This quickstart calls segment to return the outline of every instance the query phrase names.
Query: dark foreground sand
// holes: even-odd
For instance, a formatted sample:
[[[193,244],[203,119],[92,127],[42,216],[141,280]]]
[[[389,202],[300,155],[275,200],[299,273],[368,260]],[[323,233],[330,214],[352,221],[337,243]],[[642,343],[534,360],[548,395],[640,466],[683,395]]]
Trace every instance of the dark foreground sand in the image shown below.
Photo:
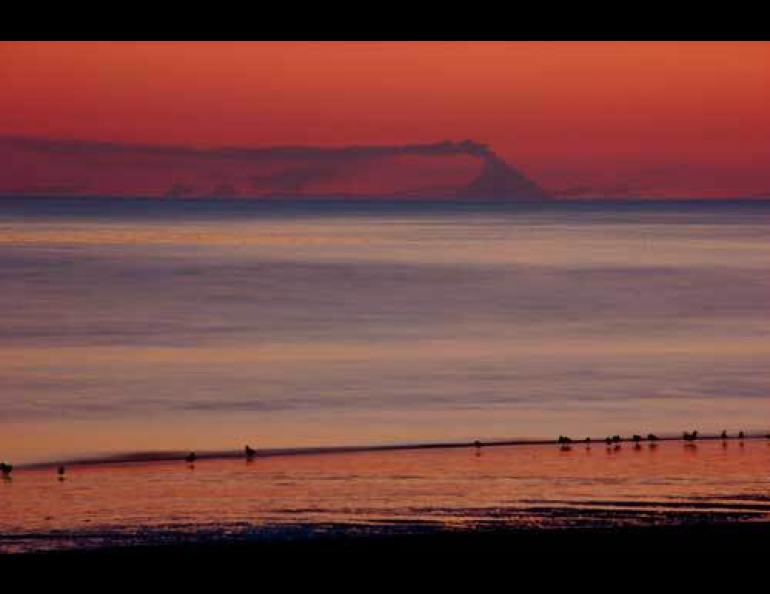
[[[315,537],[307,540],[227,542],[127,547],[63,551],[0,556],[0,572],[47,575],[92,575],[96,572],[135,578],[138,572],[161,572],[189,579],[199,573],[204,577],[254,571],[263,576],[276,574],[288,579],[304,581],[331,571],[343,576],[378,575],[387,580],[393,579],[396,572],[418,570],[434,573],[437,579],[451,581],[452,574],[497,571],[525,575],[545,565],[551,569],[537,575],[546,581],[584,580],[587,572],[630,571],[630,581],[661,579],[660,571],[703,577],[710,572],[730,573],[737,581],[750,570],[770,568],[770,523],[719,524],[706,523],[683,526],[656,526],[624,528],[537,530],[528,529],[455,531],[379,536],[343,536]]]

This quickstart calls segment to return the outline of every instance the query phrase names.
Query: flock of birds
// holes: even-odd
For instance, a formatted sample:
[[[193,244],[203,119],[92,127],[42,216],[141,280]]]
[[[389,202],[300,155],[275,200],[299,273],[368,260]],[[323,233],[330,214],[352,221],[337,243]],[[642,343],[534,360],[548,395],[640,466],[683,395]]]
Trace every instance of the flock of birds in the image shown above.
[[[652,443],[659,441],[661,439],[654,434],[650,433],[645,437],[635,434],[629,439],[624,440],[620,435],[607,436],[603,441],[608,447],[614,445],[617,450],[621,441],[630,441],[634,443],[636,447],[640,447],[640,442],[645,441]],[[739,431],[736,437],[728,434],[724,429],[719,436],[723,443],[730,439],[735,439],[744,440],[746,436],[744,431]],[[689,431],[682,432],[682,440],[685,442],[695,442],[698,438],[698,430]],[[563,449],[569,449],[574,440],[567,436],[561,435],[557,438],[557,443],[561,445]],[[588,448],[593,440],[587,436],[583,441]],[[770,440],[770,432],[765,437]]]
[[[608,447],[612,445],[619,449],[621,441],[632,441],[638,446],[643,440],[652,443],[659,441],[659,437],[650,432],[646,437],[636,434],[625,440],[619,435],[607,436],[603,441]],[[4,462],[0,462],[0,475],[6,479],[10,478],[14,465]],[[562,446],[562,449],[568,449],[576,441],[567,436],[559,435],[556,443]],[[740,431],[736,436],[730,436],[724,429],[719,437],[723,442],[729,439],[737,439],[742,440],[746,437],[744,431]],[[692,442],[698,440],[698,431],[694,430],[690,432],[684,431],[681,439],[686,442]],[[247,461],[253,460],[257,454],[257,450],[245,445],[243,452]],[[184,459],[189,465],[193,465],[199,456],[192,450]],[[65,466],[61,465],[57,467],[57,476],[59,480],[64,480],[66,472]],[[589,448],[593,440],[587,436],[582,442]],[[481,441],[477,440],[472,443],[477,450],[483,446]],[[770,432],[765,437],[770,440]]]
[[[0,474],[4,478],[9,479],[13,470],[13,465],[5,462],[0,462]],[[247,460],[252,460],[257,455],[257,451],[248,445],[246,445],[244,449],[244,454]],[[64,480],[66,473],[66,468],[63,464],[57,467],[57,476],[59,480]],[[197,460],[197,456],[195,452],[191,452],[185,457],[185,461],[189,464],[193,464]]]

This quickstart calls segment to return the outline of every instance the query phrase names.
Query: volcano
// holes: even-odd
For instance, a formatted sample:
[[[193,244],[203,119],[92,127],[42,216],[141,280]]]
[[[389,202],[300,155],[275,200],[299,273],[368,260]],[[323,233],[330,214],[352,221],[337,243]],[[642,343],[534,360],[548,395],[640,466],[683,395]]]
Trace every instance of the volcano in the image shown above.
[[[530,201],[548,198],[548,193],[485,145],[471,140],[399,145],[360,145],[336,147],[300,146],[199,148],[187,146],[148,145],[19,137],[0,137],[0,161],[8,165],[0,170],[0,195],[107,196],[185,198],[380,198],[398,200],[448,199],[496,201]]]
[[[458,191],[457,197],[467,199],[502,199],[522,201],[547,199],[551,196],[542,188],[490,151],[489,153],[483,156],[483,165],[482,172],[468,185]]]

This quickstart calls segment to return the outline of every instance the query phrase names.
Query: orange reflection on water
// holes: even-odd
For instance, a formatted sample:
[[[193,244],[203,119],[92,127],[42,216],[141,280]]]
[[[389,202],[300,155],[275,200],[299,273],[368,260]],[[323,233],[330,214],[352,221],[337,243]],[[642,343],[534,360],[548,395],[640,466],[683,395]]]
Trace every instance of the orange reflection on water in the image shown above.
[[[193,531],[216,528],[232,531],[254,530],[267,525],[429,523],[462,528],[488,524],[555,527],[579,524],[665,523],[692,520],[747,520],[767,518],[770,513],[770,478],[766,472],[770,459],[770,443],[763,441],[727,442],[710,441],[686,448],[681,442],[614,446],[576,444],[565,450],[552,446],[484,447],[478,452],[470,448],[269,457],[246,460],[204,460],[190,466],[181,461],[145,464],[69,467],[65,481],[58,481],[54,469],[20,470],[0,485],[1,508],[0,521],[0,550],[14,547],[13,535],[37,536],[34,547],[57,546],[56,539],[66,533],[71,543],[90,534],[109,532],[108,540],[157,530]]]

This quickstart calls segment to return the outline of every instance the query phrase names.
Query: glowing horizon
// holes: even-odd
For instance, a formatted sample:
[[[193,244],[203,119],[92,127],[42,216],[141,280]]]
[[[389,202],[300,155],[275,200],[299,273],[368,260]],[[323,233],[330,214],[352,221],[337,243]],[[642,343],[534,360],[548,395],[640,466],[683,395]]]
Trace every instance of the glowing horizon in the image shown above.
[[[326,147],[430,144],[467,138],[490,147],[495,154],[547,191],[559,197],[766,197],[770,192],[770,45],[759,42],[60,42],[0,42],[0,135],[136,145],[214,148],[223,147],[313,146]],[[388,169],[367,179],[363,189],[375,191],[383,179],[425,175]],[[449,183],[438,173],[429,180],[431,187]],[[0,193],[19,191],[7,182]],[[125,194],[137,193],[126,185]]]

